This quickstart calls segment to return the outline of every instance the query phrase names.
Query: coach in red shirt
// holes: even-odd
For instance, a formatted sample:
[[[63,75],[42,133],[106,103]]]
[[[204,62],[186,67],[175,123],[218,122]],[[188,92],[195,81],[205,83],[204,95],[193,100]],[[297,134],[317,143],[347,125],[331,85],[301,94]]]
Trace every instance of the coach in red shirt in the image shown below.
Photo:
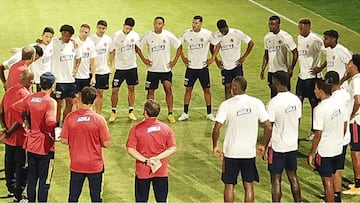
[[[2,141],[5,145],[5,173],[6,185],[10,196],[13,192],[15,196],[15,200],[20,200],[23,190],[21,186],[24,186],[23,182],[27,179],[24,177],[25,157],[25,151],[22,147],[24,142],[25,136],[25,131],[10,112],[9,107],[13,104],[17,102],[30,94],[29,89],[33,83],[34,74],[28,71],[29,70],[24,70],[20,76],[20,83],[19,83],[8,89],[5,93],[1,102],[0,113],[0,122],[3,129],[2,134],[3,138]],[[14,184],[14,180],[16,180]]]
[[[145,119],[141,122],[135,125],[131,130],[129,134],[126,146],[129,154],[136,159],[135,195],[136,202],[147,202],[148,200],[150,184],[152,181],[156,202],[166,202],[168,191],[168,162],[167,158],[176,151],[176,143],[174,134],[171,128],[164,123],[158,120],[157,117],[160,111],[160,104],[154,100],[148,99],[144,106],[144,114]]]
[[[91,108],[96,97],[96,89],[93,87],[84,87],[81,92],[80,101],[80,109],[70,113],[66,117],[62,128],[61,137],[61,143],[69,145],[70,159],[70,168],[71,172],[70,183],[70,188],[68,200],[70,202],[78,202],[79,198],[85,178],[87,178],[89,182],[91,201],[94,202],[102,202],[101,192],[102,186],[102,178],[104,170],[104,163],[102,155],[102,147],[106,148],[110,147],[110,143],[111,135],[104,118],[99,114],[93,112]]]

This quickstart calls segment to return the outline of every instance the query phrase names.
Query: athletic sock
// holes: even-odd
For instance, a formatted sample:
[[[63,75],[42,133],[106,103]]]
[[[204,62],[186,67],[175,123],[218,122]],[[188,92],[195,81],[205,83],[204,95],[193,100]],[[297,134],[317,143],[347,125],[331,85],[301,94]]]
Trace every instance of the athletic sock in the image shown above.
[[[207,105],[206,107],[207,111],[207,114],[211,114],[211,105]]]
[[[60,122],[56,122],[56,127],[60,127]]]
[[[355,182],[355,186],[356,188],[360,188],[360,179],[357,179],[356,177]]]
[[[112,108],[111,110],[113,114],[114,112],[116,115],[116,108]]]
[[[341,192],[335,192],[334,195],[334,202],[341,202]]]
[[[129,108],[128,112],[131,113],[133,112],[134,108],[135,107],[129,107]]]
[[[168,112],[168,115],[172,115],[173,113],[172,112]]]
[[[189,104],[184,104],[184,113],[188,114],[189,108]]]

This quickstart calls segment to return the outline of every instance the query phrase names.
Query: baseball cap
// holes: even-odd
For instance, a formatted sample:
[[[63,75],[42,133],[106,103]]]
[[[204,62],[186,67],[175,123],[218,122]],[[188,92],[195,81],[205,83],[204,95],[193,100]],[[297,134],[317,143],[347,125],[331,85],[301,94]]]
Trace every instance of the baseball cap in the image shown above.
[[[40,84],[42,88],[43,89],[47,89],[51,87],[54,83],[56,79],[54,75],[50,72],[47,72],[43,73],[40,77]]]

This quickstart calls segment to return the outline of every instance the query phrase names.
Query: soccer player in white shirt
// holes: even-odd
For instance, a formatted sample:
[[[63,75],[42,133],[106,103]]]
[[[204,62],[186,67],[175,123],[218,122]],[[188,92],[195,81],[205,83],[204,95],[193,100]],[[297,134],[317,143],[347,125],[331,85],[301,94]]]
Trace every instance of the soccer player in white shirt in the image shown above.
[[[301,193],[300,186],[297,175],[297,157],[298,143],[299,121],[301,115],[302,107],[301,102],[297,96],[288,91],[287,86],[289,82],[289,76],[287,72],[283,71],[278,71],[273,74],[272,79],[273,88],[277,93],[277,95],[271,99],[267,105],[267,109],[272,125],[272,133],[270,137],[264,137],[262,143],[258,148],[261,152],[268,151],[268,169],[271,175],[272,195],[272,202],[280,202],[282,197],[281,184],[283,170],[285,169],[289,181],[291,186],[291,192],[295,202],[301,202]]]
[[[349,86],[349,92],[351,97],[352,109],[350,119],[350,127],[351,139],[350,143],[351,155],[352,160],[355,184],[350,184],[349,187],[350,189],[342,192],[345,194],[355,194],[359,195],[360,193],[360,138],[359,134],[360,130],[359,123],[360,125],[360,109],[359,111],[360,103],[360,54],[354,54],[351,59],[347,66],[347,73],[352,79]]]
[[[163,29],[164,25],[164,18],[159,16],[154,19],[154,31],[150,31],[145,34],[142,38],[140,42],[139,49],[137,50],[140,57],[144,64],[148,67],[146,83],[144,88],[148,91],[147,95],[147,99],[154,99],[154,94],[159,84],[159,80],[162,82],[164,89],[166,97],[166,101],[168,109],[168,120],[172,123],[177,122],[173,114],[173,104],[172,81],[172,74],[171,70],[175,65],[182,52],[182,47],[181,43],[175,36],[175,35],[168,31]],[[146,45],[148,48],[149,57],[147,60],[143,55],[141,49]],[[170,53],[171,47],[177,49],[176,54],[173,60],[170,59]]]
[[[352,110],[351,99],[349,92],[343,88],[339,88],[341,87],[339,75],[336,71],[328,71],[325,76],[325,80],[330,83],[332,84],[332,93],[331,97],[332,97],[338,100],[344,104],[346,108],[347,112],[347,119],[348,117],[346,131],[343,142],[343,148],[340,161],[341,161],[337,170],[336,170],[334,182],[335,202],[341,202],[342,177],[342,171],[344,170],[346,153],[347,149],[347,145],[350,143],[350,139],[351,139],[349,127],[350,119],[350,114]]]
[[[304,98],[308,98],[312,111],[319,101],[317,100],[314,92],[315,86],[315,82],[318,75],[313,73],[313,68],[320,66],[321,54],[325,49],[322,38],[321,38],[311,31],[311,22],[308,18],[303,18],[299,20],[298,27],[299,31],[298,40],[298,58],[300,70],[296,86],[296,94],[303,103]],[[309,136],[305,140],[311,141],[314,135],[311,127],[311,132]]]
[[[216,122],[214,126],[212,134],[213,146],[213,152],[215,157],[223,159],[223,165],[222,180],[225,184],[224,193],[224,202],[234,202],[234,188],[237,183],[237,178],[240,171],[241,173],[243,186],[245,191],[244,202],[254,202],[254,198],[253,181],[259,181],[259,178],[255,162],[256,152],[256,145],[258,134],[258,123],[259,121],[264,123],[264,137],[270,137],[271,131],[271,124],[264,105],[259,99],[247,95],[245,92],[247,86],[247,82],[244,77],[238,76],[233,79],[232,86],[233,97],[221,103],[216,116]],[[220,134],[220,130],[223,124],[226,124],[226,129],[223,147],[223,151],[222,153],[217,144]]]
[[[318,73],[322,71],[326,66],[328,72],[329,71],[336,71],[339,75],[341,79],[341,81],[345,81],[342,83],[342,87],[347,88],[349,83],[345,80],[347,79],[346,74],[346,66],[349,62],[351,59],[351,54],[349,50],[345,47],[337,42],[339,37],[338,31],[334,30],[328,30],[323,33],[324,37],[324,45],[326,49],[326,61],[318,67],[314,68],[314,73]]]
[[[231,98],[231,86],[233,78],[244,75],[244,63],[246,59],[250,53],[254,45],[253,41],[248,35],[241,31],[237,29],[229,28],[226,21],[223,19],[217,21],[217,25],[218,31],[214,33],[215,43],[220,43],[217,45],[217,49],[213,50],[213,46],[211,44],[211,49],[214,56],[215,54],[215,61],[219,69],[221,69],[222,80],[225,90],[225,99]],[[241,41],[247,43],[247,48],[244,54],[241,56]],[[222,60],[220,60],[216,57],[218,48],[220,48],[220,53]]]
[[[188,119],[189,115],[189,105],[194,84],[198,78],[203,89],[204,97],[206,103],[207,115],[207,119],[214,121],[216,120],[211,112],[211,103],[210,80],[209,71],[208,67],[214,60],[215,55],[209,59],[207,57],[209,50],[209,44],[214,42],[211,31],[206,29],[202,28],[202,24],[203,20],[202,16],[193,16],[192,28],[185,31],[182,35],[180,39],[181,43],[187,42],[188,48],[188,54],[187,58],[182,51],[181,56],[183,61],[186,66],[186,70],[185,74],[184,85],[186,88],[184,98],[184,112],[178,119],[179,121],[183,121]]]
[[[96,69],[95,64],[95,60],[96,54],[95,45],[92,40],[91,41],[88,37],[90,30],[90,26],[87,24],[82,24],[80,28],[80,31],[79,36],[75,37],[74,39],[77,44],[81,54],[81,62],[75,76],[75,82],[77,86],[77,92],[81,92],[82,88],[86,86],[95,85],[96,82],[95,77],[95,73]],[[90,75],[91,73],[91,77],[90,79]]]
[[[115,33],[110,47],[110,53],[111,69],[116,69],[113,80],[112,85],[112,89],[111,102],[112,112],[109,121],[112,122],[116,119],[116,108],[118,103],[118,99],[119,89],[122,83],[126,80],[128,91],[128,103],[129,109],[128,114],[128,118],[132,120],[137,120],[133,112],[134,108],[135,100],[135,87],[138,83],[138,72],[136,60],[136,51],[140,38],[137,32],[133,31],[133,28],[135,24],[135,20],[132,18],[126,18],[123,26],[122,30]]]
[[[99,20],[97,23],[97,30],[95,34],[90,35],[90,39],[94,42],[96,49],[97,55],[95,59],[96,63],[96,82],[95,87],[97,90],[97,96],[94,102],[94,108],[97,113],[101,113],[102,109],[103,101],[104,90],[109,89],[109,81],[110,67],[108,66],[108,62],[107,58],[108,58],[109,49],[111,42],[111,37],[106,34],[105,33],[107,29],[107,22],[104,20]]]
[[[334,202],[334,183],[336,170],[338,170],[341,163],[341,156],[343,149],[343,143],[347,125],[348,115],[346,108],[343,102],[330,96],[331,94],[332,85],[325,80],[319,79],[315,86],[315,93],[317,98],[322,101],[314,108],[314,133],[315,135],[312,141],[312,145],[308,155],[308,163],[312,168],[316,169],[321,177],[324,188],[325,202]],[[314,156],[316,161],[313,162]]]
[[[269,27],[269,32],[265,35],[264,40],[264,46],[265,50],[264,52],[263,61],[260,74],[260,79],[263,80],[265,79],[265,71],[267,64],[269,67],[267,81],[270,88],[271,93],[271,97],[274,97],[276,93],[272,88],[272,80],[271,78],[273,73],[277,71],[282,70],[289,73],[291,79],[292,74],[298,58],[298,52],[294,41],[291,35],[284,31],[280,29],[280,18],[277,16],[270,16],[268,25]],[[290,53],[292,54],[292,59],[290,63]],[[290,91],[290,82],[287,89]]]
[[[66,103],[63,113],[63,120],[66,116],[72,109],[76,91],[75,78],[79,65],[81,61],[80,54],[76,44],[71,38],[74,33],[74,28],[70,25],[62,25],[60,29],[61,34],[61,38],[57,38],[53,39],[53,53],[51,61],[52,61],[52,72],[56,78],[56,85],[55,98],[57,102],[57,110],[56,117],[57,125],[60,126],[61,115],[61,111],[63,104],[64,98]]]

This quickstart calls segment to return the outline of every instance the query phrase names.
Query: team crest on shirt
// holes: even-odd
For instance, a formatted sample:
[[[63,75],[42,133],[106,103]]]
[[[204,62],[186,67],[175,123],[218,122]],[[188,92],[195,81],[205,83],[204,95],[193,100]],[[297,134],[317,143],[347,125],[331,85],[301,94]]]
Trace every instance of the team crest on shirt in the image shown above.
[[[90,122],[91,121],[91,117],[89,116],[81,116],[77,118],[77,121],[78,123],[83,122]]]
[[[90,51],[90,49],[91,48],[87,47],[87,51]]]
[[[200,38],[200,41],[203,42],[205,40],[202,38]]]
[[[234,42],[234,39],[232,38],[231,37],[230,42]]]
[[[134,39],[131,39],[132,44],[134,41]]]
[[[310,46],[308,43],[306,46],[307,50]]]
[[[163,43],[166,43],[166,40],[164,38]]]
[[[107,43],[104,43],[105,48],[107,45]]]
[[[278,43],[281,44],[282,44],[282,40],[279,40]]]
[[[336,57],[334,56],[336,55],[333,55],[333,59],[334,61]]]

